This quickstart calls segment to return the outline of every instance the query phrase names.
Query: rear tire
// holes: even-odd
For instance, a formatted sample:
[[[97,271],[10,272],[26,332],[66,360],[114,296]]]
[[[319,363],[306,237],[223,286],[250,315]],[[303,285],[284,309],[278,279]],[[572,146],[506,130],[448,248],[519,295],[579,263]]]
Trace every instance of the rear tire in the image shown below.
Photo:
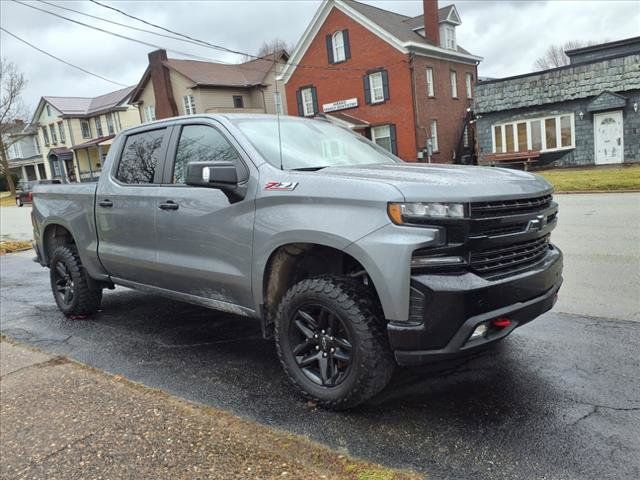
[[[102,289],[95,287],[88,277],[74,246],[60,246],[53,253],[50,264],[50,282],[55,301],[60,309],[67,317],[92,315],[98,311],[102,297]]]
[[[340,410],[353,407],[373,397],[387,385],[394,371],[395,363],[388,341],[383,315],[372,291],[353,279],[335,276],[322,276],[301,281],[290,288],[281,301],[275,323],[275,335],[277,351],[282,365],[289,380],[304,397],[328,409]]]

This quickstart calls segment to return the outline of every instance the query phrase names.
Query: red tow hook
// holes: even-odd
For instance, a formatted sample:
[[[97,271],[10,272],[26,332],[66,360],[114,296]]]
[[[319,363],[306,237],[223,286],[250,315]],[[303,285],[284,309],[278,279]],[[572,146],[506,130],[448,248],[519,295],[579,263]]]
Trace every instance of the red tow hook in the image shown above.
[[[490,323],[492,327],[502,329],[510,326],[512,321],[505,317],[498,317],[500,318],[493,319]]]

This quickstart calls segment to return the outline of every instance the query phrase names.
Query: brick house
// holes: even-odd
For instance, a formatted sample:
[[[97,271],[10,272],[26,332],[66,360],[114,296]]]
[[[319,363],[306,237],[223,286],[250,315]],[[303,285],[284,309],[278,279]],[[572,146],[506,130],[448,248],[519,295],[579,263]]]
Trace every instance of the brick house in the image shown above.
[[[558,166],[590,165],[640,161],[640,63],[640,37],[627,39],[565,51],[570,63],[565,66],[506,78],[481,81],[476,87],[475,112],[478,116],[476,127],[480,163],[490,163],[518,156],[521,152],[536,156],[541,164],[556,162]]]
[[[424,15],[410,17],[351,0],[324,0],[304,33],[283,71],[289,113],[303,116],[326,115],[329,120],[356,130],[407,161],[427,161],[427,147],[430,142],[433,151],[430,161],[443,163],[460,162],[465,149],[468,153],[472,148],[471,136],[464,125],[468,109],[471,105],[478,64],[482,58],[469,53],[456,43],[456,28],[462,23],[454,4],[438,9],[437,0],[423,0]]]
[[[225,113],[234,112],[257,113],[286,113],[286,104],[282,85],[278,84],[278,91],[276,92],[276,69],[281,70],[288,57],[285,51],[239,64],[229,64],[168,58],[165,50],[157,50],[148,54],[149,64],[132,95],[132,102],[140,106],[140,120],[144,122],[181,115],[200,113]]]

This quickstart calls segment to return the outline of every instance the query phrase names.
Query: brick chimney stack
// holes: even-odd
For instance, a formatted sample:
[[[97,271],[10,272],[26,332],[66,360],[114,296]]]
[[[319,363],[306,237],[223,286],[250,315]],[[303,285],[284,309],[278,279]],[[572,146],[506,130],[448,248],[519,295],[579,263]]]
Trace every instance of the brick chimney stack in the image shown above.
[[[154,51],[148,54],[150,77],[154,89],[155,105],[155,114],[157,119],[173,117],[178,115],[178,109],[174,97],[168,69],[163,63],[167,58],[166,51],[162,49]]]
[[[425,33],[425,38],[437,46],[440,46],[438,13],[438,0],[423,0],[424,21]]]

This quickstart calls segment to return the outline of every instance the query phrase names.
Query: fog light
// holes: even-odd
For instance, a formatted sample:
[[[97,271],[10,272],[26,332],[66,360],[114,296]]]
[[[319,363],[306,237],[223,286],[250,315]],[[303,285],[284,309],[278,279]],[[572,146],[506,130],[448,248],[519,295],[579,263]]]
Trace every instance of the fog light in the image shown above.
[[[470,337],[470,340],[478,338],[484,336],[488,330],[488,326],[484,323],[480,323],[474,330]]]

